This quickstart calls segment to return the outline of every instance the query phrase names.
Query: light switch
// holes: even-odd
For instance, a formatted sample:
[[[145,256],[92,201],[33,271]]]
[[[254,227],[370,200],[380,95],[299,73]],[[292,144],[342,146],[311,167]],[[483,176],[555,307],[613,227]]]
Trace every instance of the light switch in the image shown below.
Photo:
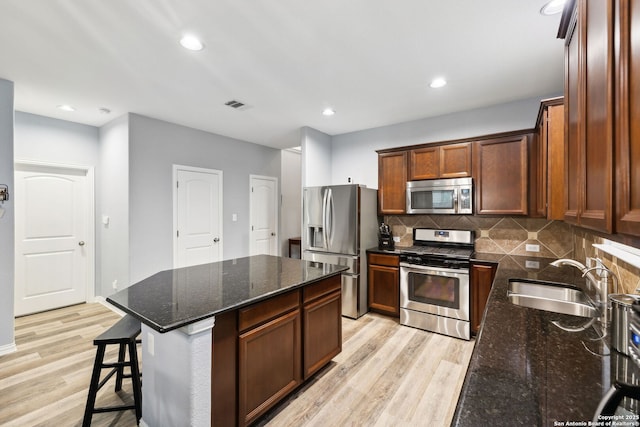
[[[102,222],[104,225],[108,225],[110,220],[109,216],[105,215],[103,215],[102,218]]]
[[[237,215],[238,214],[234,213],[232,215],[232,221],[235,222],[237,221]]]

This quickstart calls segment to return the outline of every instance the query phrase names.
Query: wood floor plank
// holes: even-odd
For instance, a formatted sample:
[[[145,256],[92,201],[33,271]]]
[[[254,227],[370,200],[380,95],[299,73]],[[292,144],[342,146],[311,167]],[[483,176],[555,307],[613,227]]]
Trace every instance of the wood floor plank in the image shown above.
[[[402,326],[396,319],[374,314],[368,314],[356,320],[343,318],[343,351],[306,383],[256,422],[256,426],[281,427],[339,426],[449,426],[474,343]],[[82,419],[95,351],[92,340],[121,317],[99,304],[83,304],[15,319],[18,352],[0,357],[0,426],[79,426]],[[134,411],[94,415],[92,425],[96,427],[132,427],[136,425]],[[124,381],[122,392],[114,393],[112,381],[98,394],[98,405],[112,405],[132,402],[130,381]],[[108,350],[107,357],[116,358],[116,347]]]

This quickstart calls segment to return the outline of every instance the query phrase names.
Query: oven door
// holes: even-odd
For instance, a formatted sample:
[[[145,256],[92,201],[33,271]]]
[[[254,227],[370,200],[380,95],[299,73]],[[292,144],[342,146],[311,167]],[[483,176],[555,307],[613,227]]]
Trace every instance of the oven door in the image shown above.
[[[470,300],[469,271],[465,269],[450,269],[435,267],[421,266],[404,263],[400,263],[400,304],[401,308],[467,321],[470,321]]]

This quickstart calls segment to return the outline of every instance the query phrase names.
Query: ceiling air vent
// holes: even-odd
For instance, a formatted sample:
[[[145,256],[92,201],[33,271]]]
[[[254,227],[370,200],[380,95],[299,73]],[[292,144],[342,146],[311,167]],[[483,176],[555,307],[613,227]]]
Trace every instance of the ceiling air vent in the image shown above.
[[[236,100],[232,100],[227,102],[226,101],[225,105],[237,110],[245,110],[251,108],[250,106],[242,102]]]

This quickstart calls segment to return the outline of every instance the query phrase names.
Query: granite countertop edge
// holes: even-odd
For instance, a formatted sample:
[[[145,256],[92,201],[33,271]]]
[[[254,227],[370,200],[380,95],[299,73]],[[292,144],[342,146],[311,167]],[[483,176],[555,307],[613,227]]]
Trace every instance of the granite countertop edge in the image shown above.
[[[112,296],[106,298],[106,301],[119,309],[132,316],[159,333],[165,333],[208,319],[224,313],[242,308],[277,296],[341,274],[349,269],[348,267],[335,265],[333,271],[325,272],[320,276],[294,283],[289,286],[266,292],[262,294],[246,298],[241,301],[208,311],[192,317],[182,320],[160,324],[152,319],[112,298]]]

